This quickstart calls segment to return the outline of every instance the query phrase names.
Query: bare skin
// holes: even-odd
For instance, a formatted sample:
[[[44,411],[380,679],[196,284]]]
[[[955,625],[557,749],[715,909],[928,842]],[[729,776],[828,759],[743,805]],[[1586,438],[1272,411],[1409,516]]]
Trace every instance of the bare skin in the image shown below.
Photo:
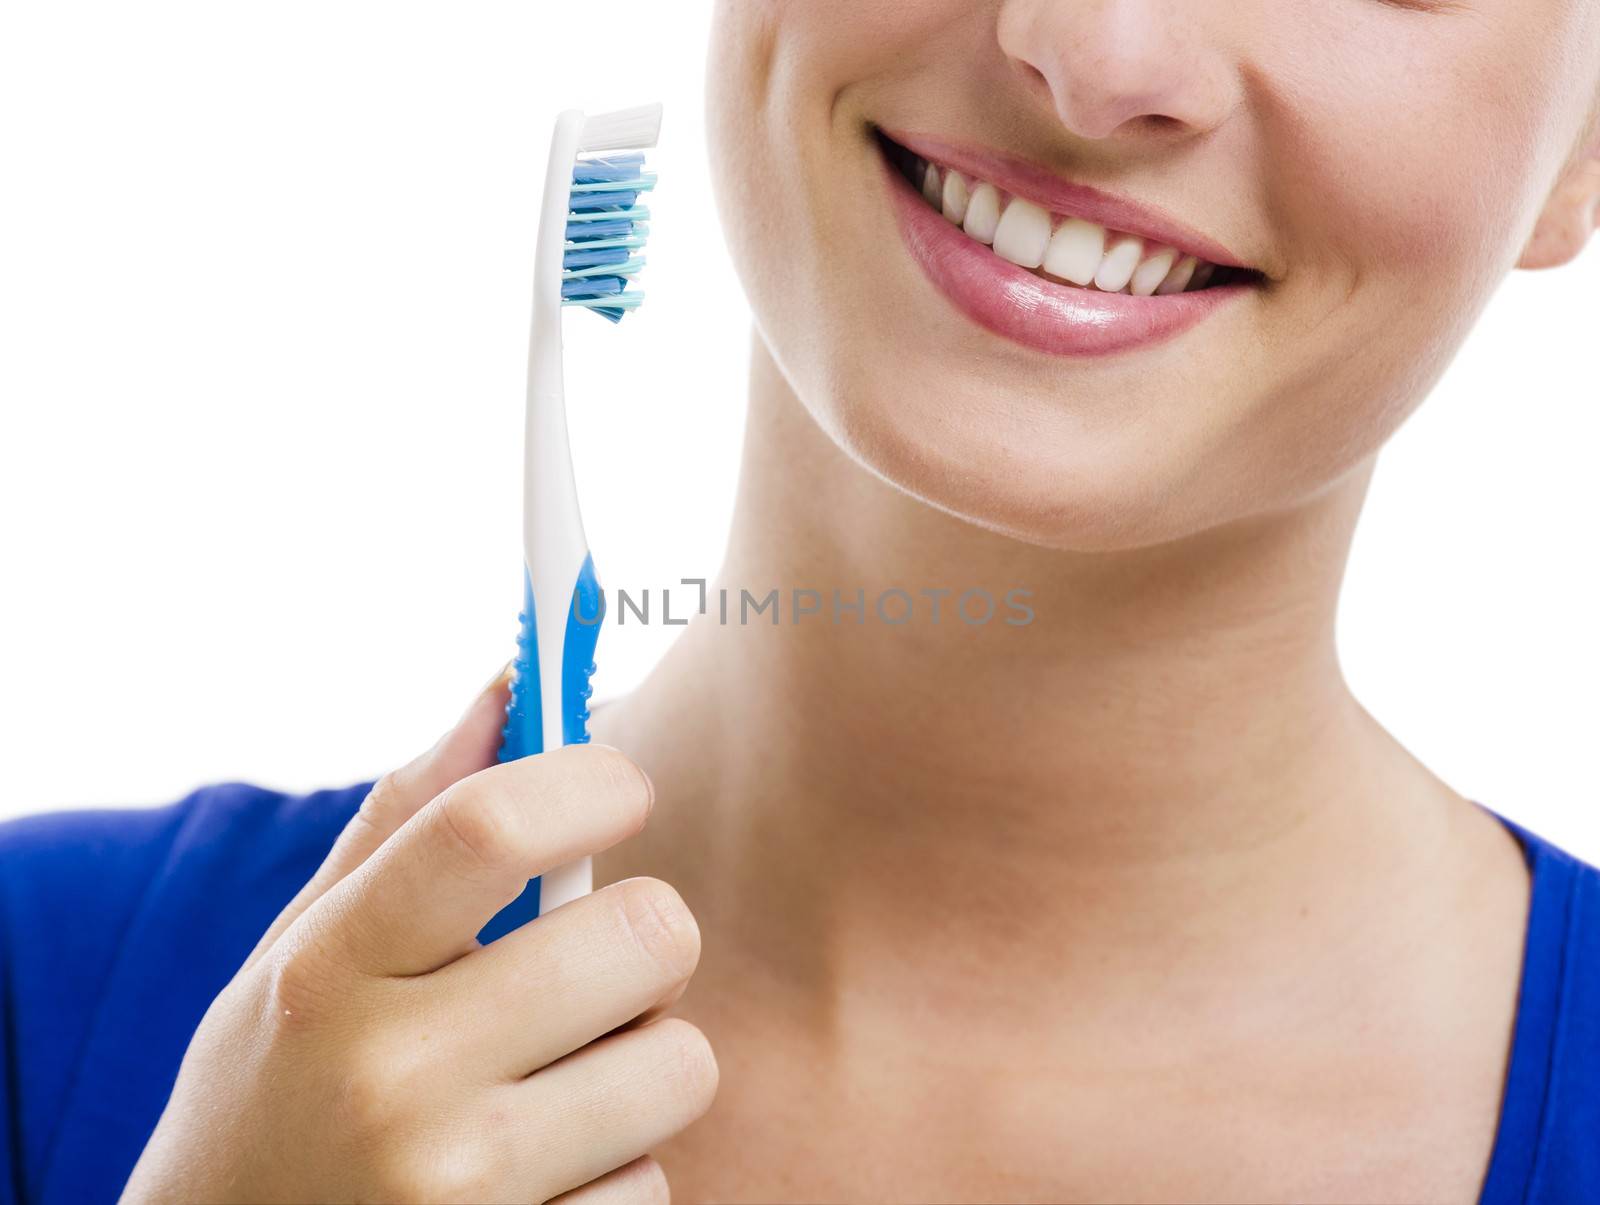
[[[657,781],[661,803],[647,832],[601,861],[607,877],[649,871],[677,884],[702,925],[707,956],[679,1011],[715,1037],[723,1084],[709,1117],[658,1153],[682,1200],[1471,1200],[1493,1144],[1528,899],[1526,870],[1507,832],[1413,761],[1347,694],[1333,653],[1333,603],[1366,473],[1294,513],[1139,557],[1036,558],[919,505],[858,471],[815,429],[757,348],[745,486],[724,583],[1025,582],[1038,590],[1039,623],[1023,628],[694,625],[644,690],[598,713],[600,737],[627,746]],[[917,533],[869,573],[877,531],[888,526]],[[772,529],[807,533],[780,548],[761,537]]]
[[[694,623],[642,690],[597,712],[594,732],[650,772],[656,805],[644,778],[614,749],[567,750],[492,769],[499,695],[490,691],[439,748],[388,779],[199,1028],[170,1104],[128,1188],[128,1200],[664,1200],[668,1173],[680,1200],[1471,1201],[1493,1149],[1528,903],[1527,871],[1508,832],[1409,757],[1353,700],[1339,673],[1333,625],[1344,562],[1377,451],[1441,373],[1505,270],[1567,263],[1591,239],[1600,210],[1600,0],[1341,0],[1316,8],[1261,0],[918,0],[721,0],[715,25],[711,137],[726,226],[756,317],[746,470],[722,586],[739,590],[1030,589],[1033,624],[749,624]],[[1261,286],[1216,323],[1144,352],[1064,364],[967,322],[917,274],[885,205],[873,125],[919,125],[1175,211],[1262,270]],[[600,891],[483,950],[471,937],[527,876],[582,852],[599,852]]]
[[[589,746],[494,766],[506,698],[503,680],[487,690],[436,747],[379,782],[313,879],[285,909],[202,1021],[184,1059],[171,1099],[126,1188],[123,1201],[539,1201],[558,1198],[572,1205],[666,1201],[667,1183],[648,1151],[704,1112],[716,1089],[717,1067],[704,1037],[688,1023],[660,1015],[681,991],[699,956],[699,933],[676,891],[656,880],[612,884],[484,948],[474,935],[538,873],[637,833],[652,808],[653,789],[638,768],[614,750]]]

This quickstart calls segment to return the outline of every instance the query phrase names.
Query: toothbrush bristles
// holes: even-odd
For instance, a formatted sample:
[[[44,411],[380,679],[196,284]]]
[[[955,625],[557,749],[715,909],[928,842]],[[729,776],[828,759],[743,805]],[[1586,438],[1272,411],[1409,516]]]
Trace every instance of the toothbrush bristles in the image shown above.
[[[642,255],[635,254],[646,242],[648,210],[637,203],[641,195],[655,187],[655,175],[644,170],[644,154],[638,150],[615,154],[580,156],[575,162],[567,220],[562,289],[562,305],[586,308],[615,323],[644,300],[642,291],[629,287],[629,279],[645,264]]]

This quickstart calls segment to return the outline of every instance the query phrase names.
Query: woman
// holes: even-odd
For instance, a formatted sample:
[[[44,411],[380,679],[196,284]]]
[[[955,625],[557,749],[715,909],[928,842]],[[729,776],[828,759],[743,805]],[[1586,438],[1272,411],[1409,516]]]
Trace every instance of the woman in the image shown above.
[[[822,616],[696,621],[642,690],[596,714],[596,745],[492,767],[504,686],[495,683],[436,748],[366,791],[293,799],[222,787],[162,813],[35,820],[5,835],[11,1190],[19,1199],[90,1199],[127,1184],[127,1200],[661,1200],[704,1200],[1577,1201],[1600,1192],[1600,876],[1451,792],[1366,716],[1341,682],[1332,632],[1343,563],[1377,450],[1437,379],[1505,272],[1572,260],[1593,233],[1600,196],[1600,2],[1593,0],[1338,0],[1319,5],[1101,0],[725,0],[716,21],[710,113],[722,212],[757,318],[745,473],[721,588],[818,592]],[[590,851],[606,888],[483,948],[472,937],[531,875]],[[977,623],[968,591],[1026,606]],[[223,883],[243,911],[211,911]]]

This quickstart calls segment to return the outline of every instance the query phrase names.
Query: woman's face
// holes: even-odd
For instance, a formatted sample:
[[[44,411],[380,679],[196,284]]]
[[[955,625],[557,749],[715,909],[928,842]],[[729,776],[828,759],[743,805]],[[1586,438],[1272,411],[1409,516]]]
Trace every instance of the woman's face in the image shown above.
[[[1499,280],[1519,259],[1583,135],[1600,75],[1600,0],[718,0],[709,106],[721,208],[764,341],[816,420],[858,461],[918,497],[987,527],[1055,548],[1101,549],[1148,544],[1305,500],[1366,461],[1436,380]]]

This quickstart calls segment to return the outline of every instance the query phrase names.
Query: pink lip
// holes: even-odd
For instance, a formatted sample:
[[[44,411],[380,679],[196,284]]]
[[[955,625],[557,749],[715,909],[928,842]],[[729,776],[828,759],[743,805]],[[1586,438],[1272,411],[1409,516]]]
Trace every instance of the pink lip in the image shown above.
[[[1106,355],[1162,342],[1182,333],[1242,296],[1252,287],[1246,284],[1223,285],[1189,293],[1152,297],[1105,293],[1052,283],[999,257],[935,211],[885,157],[883,164],[905,244],[931,281],[963,313],[983,327],[1014,342],[1056,356]]]
[[[1153,208],[1084,185],[1068,182],[1039,166],[986,149],[953,144],[915,134],[906,134],[884,128],[884,135],[921,157],[961,171],[1058,214],[1081,218],[1121,233],[1140,236],[1153,243],[1175,247],[1182,253],[1222,266],[1251,268],[1221,244]]]

